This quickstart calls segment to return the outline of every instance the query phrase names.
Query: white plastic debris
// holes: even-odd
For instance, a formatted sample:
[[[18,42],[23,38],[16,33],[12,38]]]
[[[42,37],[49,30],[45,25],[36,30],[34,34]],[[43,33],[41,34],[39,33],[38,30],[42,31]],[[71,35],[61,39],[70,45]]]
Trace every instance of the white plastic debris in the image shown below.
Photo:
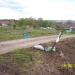
[[[56,47],[54,47],[53,49],[54,53],[56,51]]]
[[[41,45],[34,45],[36,46],[32,46],[37,49],[44,50],[44,47]]]

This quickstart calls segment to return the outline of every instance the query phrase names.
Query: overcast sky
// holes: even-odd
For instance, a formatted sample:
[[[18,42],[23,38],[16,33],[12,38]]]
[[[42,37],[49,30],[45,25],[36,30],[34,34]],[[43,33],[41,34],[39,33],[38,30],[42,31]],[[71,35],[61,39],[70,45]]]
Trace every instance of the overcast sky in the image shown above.
[[[36,18],[40,18],[40,17],[45,19],[56,20],[75,20],[75,0],[0,0],[0,19],[16,19],[30,17]]]

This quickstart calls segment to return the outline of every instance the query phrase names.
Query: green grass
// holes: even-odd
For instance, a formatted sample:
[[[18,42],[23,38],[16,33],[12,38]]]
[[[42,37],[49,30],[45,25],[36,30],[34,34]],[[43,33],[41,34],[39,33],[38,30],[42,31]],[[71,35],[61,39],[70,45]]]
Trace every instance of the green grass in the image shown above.
[[[37,69],[35,69],[39,67],[36,67],[47,63],[45,63],[45,62],[41,60],[43,53],[42,51],[31,49],[33,48],[29,48],[27,49],[20,49],[13,52],[8,53],[6,54],[0,55],[0,67],[2,65],[5,67],[3,68],[4,70],[9,72],[9,70],[14,71],[12,70],[13,68],[16,72],[20,73],[20,72],[25,74],[22,75],[31,75],[28,73],[32,72],[31,73],[35,73]],[[21,75],[23,74],[18,74]],[[34,75],[36,74],[32,74]],[[6,70],[6,68],[7,68],[7,69]],[[33,70],[33,68],[34,68],[34,69]],[[17,72],[17,70],[18,70],[18,71]],[[10,75],[11,75],[11,74],[10,73]]]
[[[0,28],[0,41],[10,40],[19,39],[23,39],[25,37],[23,35],[25,31],[24,29],[16,29],[8,28],[10,29]],[[30,37],[34,37],[41,36],[50,35],[57,34],[57,31],[55,30],[51,30],[47,29],[43,30],[39,29],[33,29],[33,30],[29,32]]]
[[[42,52],[40,51],[32,50],[34,49],[31,48],[27,49],[23,49],[17,50],[14,52],[9,53],[1,55],[0,56],[0,64],[7,63],[11,64],[12,63],[17,64],[22,66],[23,64],[23,66],[26,65],[31,64],[29,63],[33,64],[31,63],[35,60],[39,61],[37,60],[40,60],[37,58],[40,58]],[[36,58],[37,59],[35,59],[35,58]],[[34,60],[33,60],[33,59],[34,59]]]
[[[49,35],[53,35],[58,33],[56,32],[58,31],[54,30],[55,31],[47,29],[43,30],[39,30],[41,29],[37,30],[32,30],[30,33],[30,35],[33,37],[40,36]]]
[[[8,28],[9,29],[4,28],[0,28],[0,41],[13,40],[19,39],[23,39],[24,37],[23,33],[24,34],[25,33],[25,29],[19,28],[20,29],[16,29]],[[28,29],[30,37],[36,37],[40,36],[53,35],[59,34],[59,31],[57,31],[54,29],[49,30],[51,29],[34,29],[30,31]],[[64,31],[64,34],[68,35],[72,35],[73,34],[74,36],[75,33],[65,33]]]

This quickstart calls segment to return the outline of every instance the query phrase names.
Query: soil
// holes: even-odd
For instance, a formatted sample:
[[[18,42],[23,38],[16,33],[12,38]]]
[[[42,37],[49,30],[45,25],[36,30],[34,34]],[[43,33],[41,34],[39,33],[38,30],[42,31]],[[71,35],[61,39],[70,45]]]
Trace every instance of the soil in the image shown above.
[[[34,50],[32,49],[34,48],[31,48],[31,52],[32,50],[33,52],[35,55],[36,56],[32,56],[32,59],[30,63],[26,65],[22,66],[24,65],[15,64],[15,63],[11,61],[12,62],[5,62],[0,64],[0,75],[75,75],[75,38],[68,38],[64,40],[59,42],[56,46],[56,52],[48,52],[37,50],[38,51]],[[73,65],[72,68],[66,67],[61,66],[64,64],[71,64]],[[44,46],[48,46],[54,44],[52,43],[50,44],[43,44]],[[11,53],[7,54],[9,55],[3,55],[6,56],[11,55]],[[37,55],[36,53],[37,51]]]

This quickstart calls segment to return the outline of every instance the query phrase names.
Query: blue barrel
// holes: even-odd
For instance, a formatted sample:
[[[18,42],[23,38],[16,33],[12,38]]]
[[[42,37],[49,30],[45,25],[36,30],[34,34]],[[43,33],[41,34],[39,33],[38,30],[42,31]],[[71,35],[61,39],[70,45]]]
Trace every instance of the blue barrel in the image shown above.
[[[25,32],[24,35],[24,39],[26,39],[30,38],[30,36],[28,32]]]

